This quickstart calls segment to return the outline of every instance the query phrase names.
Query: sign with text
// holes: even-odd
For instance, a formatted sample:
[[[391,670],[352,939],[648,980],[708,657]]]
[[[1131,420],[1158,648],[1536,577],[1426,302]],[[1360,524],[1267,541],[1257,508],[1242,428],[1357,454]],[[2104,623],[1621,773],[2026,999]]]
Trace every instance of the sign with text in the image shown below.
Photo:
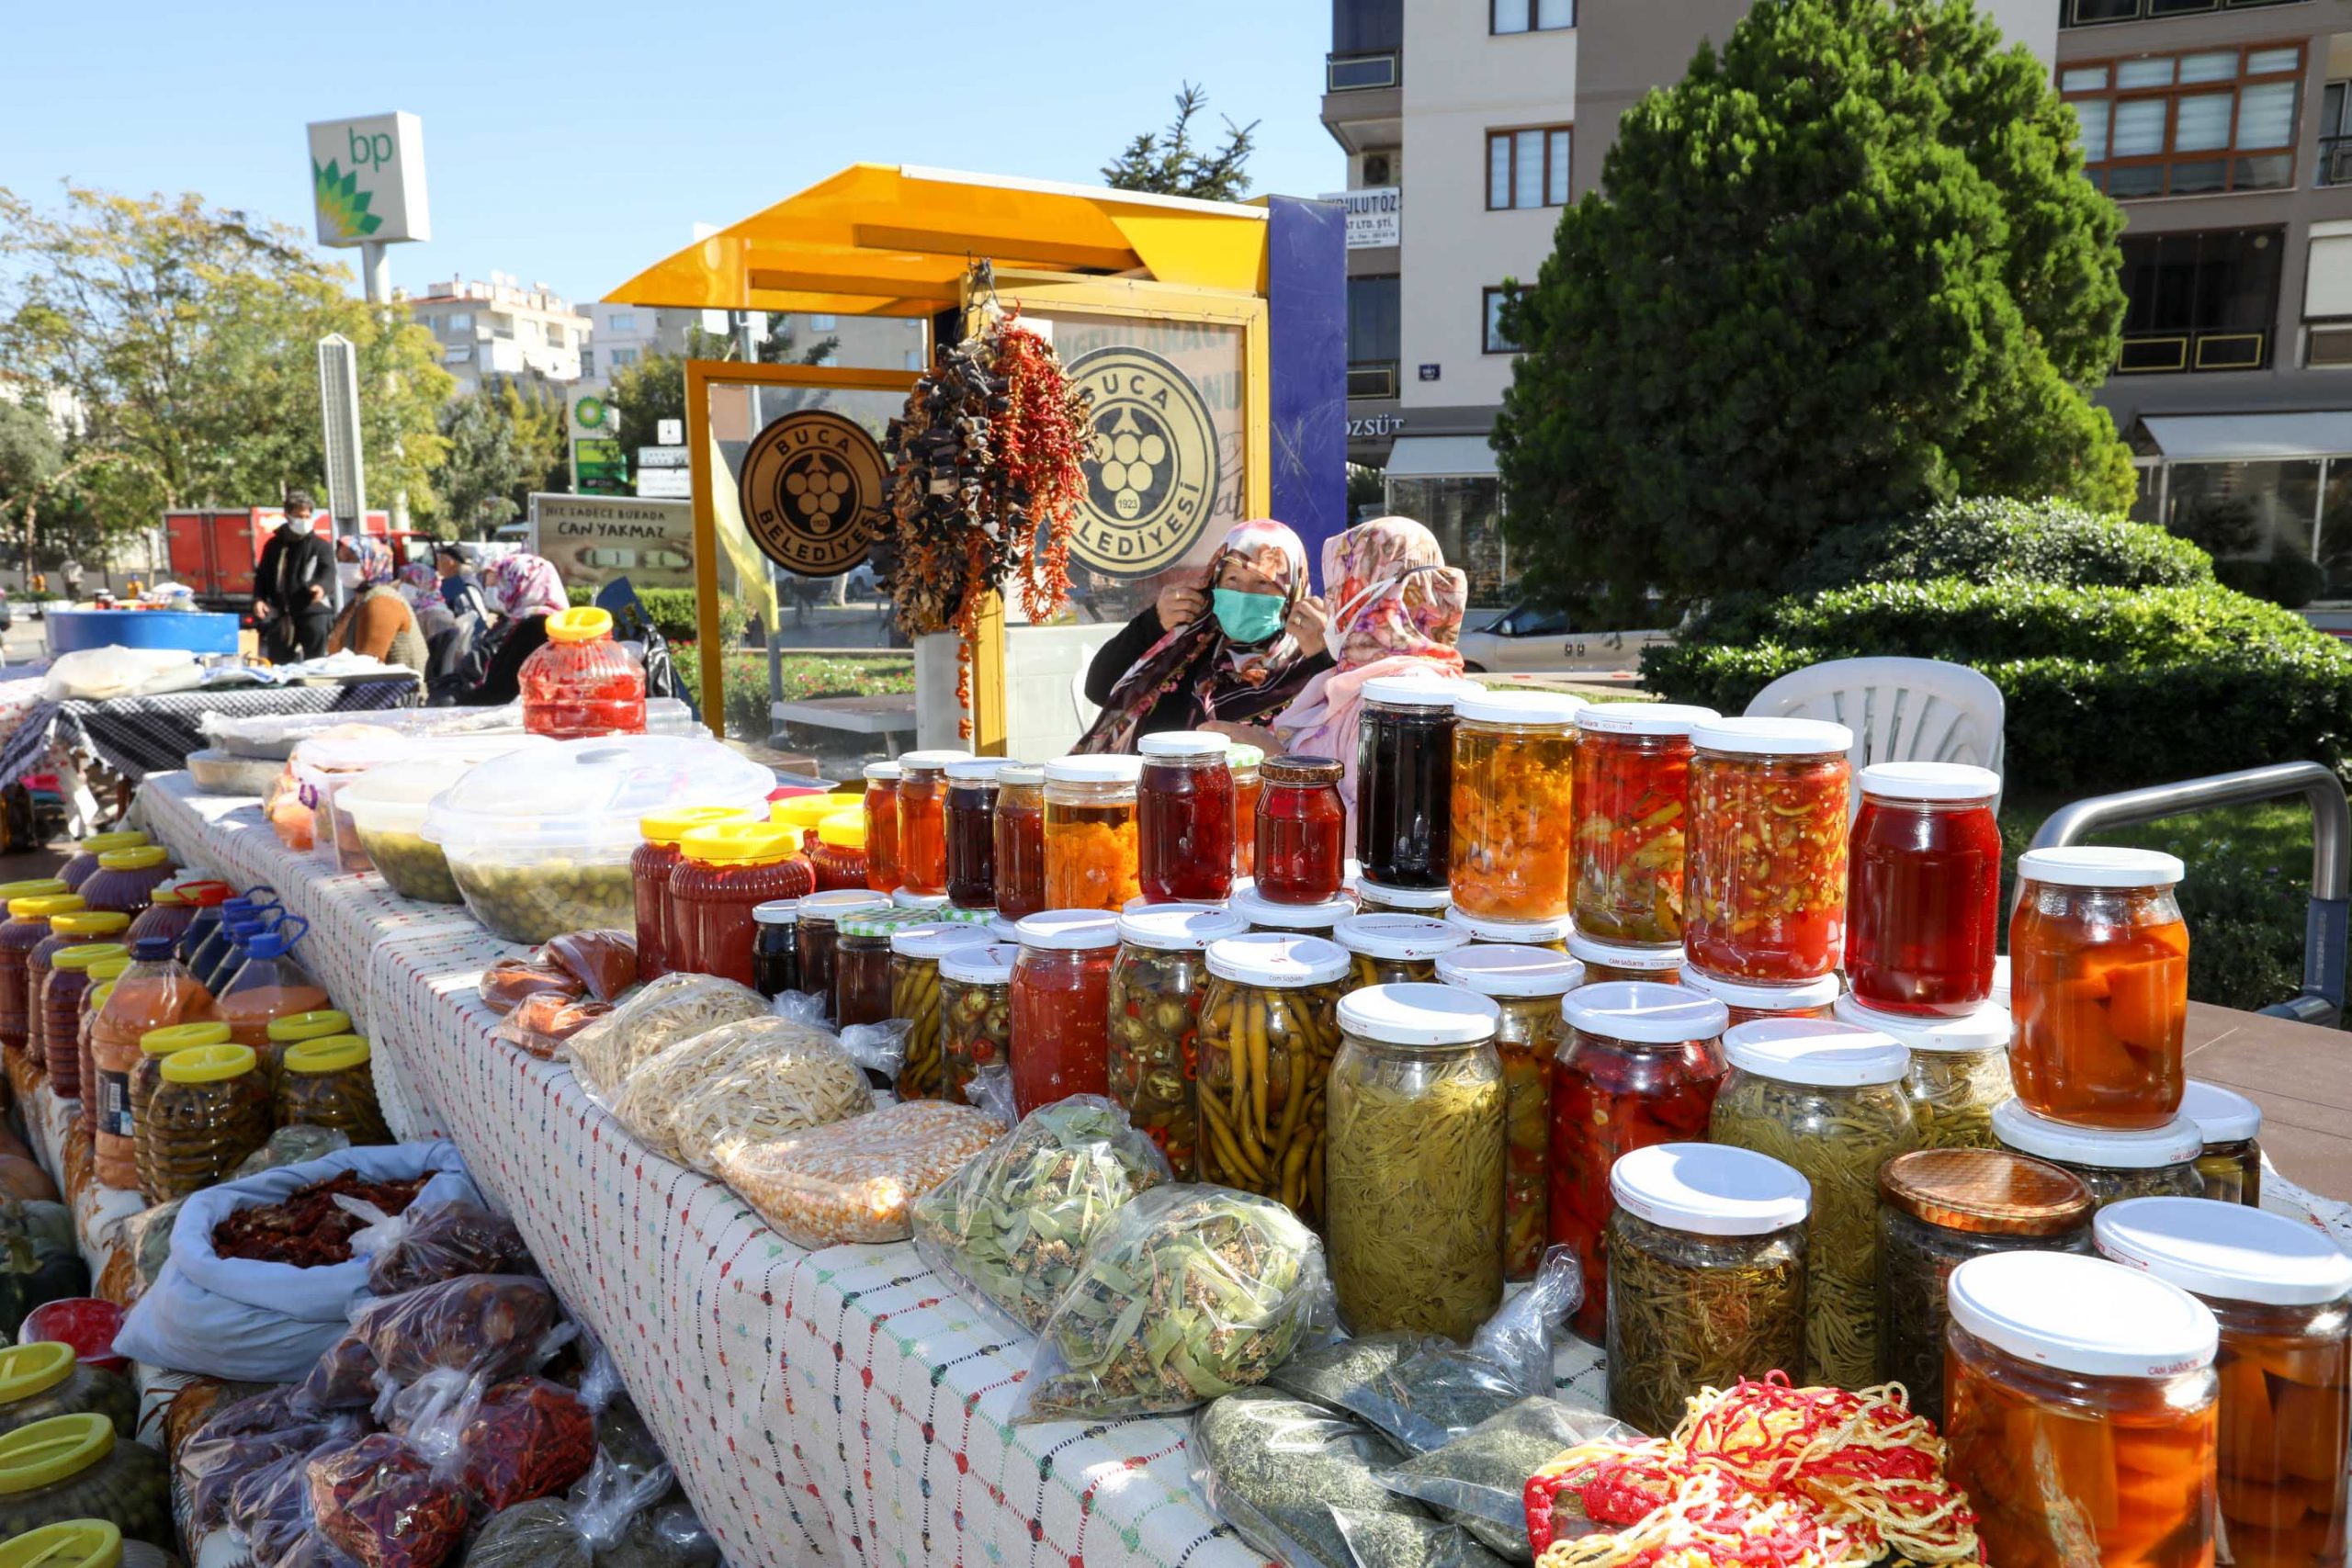
[[[623,495],[628,493],[628,474],[625,449],[616,438],[579,438],[571,443],[574,490],[585,494]]]
[[[1391,186],[1358,189],[1329,194],[1320,199],[1340,203],[1345,210],[1345,245],[1349,250],[1395,246],[1401,243],[1401,187]]]
[[[683,468],[639,468],[635,480],[636,492],[641,499],[690,499],[692,494],[692,478],[690,469]]]
[[[763,426],[744,456],[738,483],[741,510],[752,540],[767,558],[800,577],[829,578],[849,571],[865,558],[875,530],[886,517],[888,469],[876,439],[856,421],[826,410],[799,410]]]
[[[626,575],[638,587],[693,587],[694,529],[691,506],[685,501],[545,493],[530,496],[531,550],[553,562],[565,583],[597,586]]]
[[[412,113],[398,112],[309,124],[308,138],[313,188],[317,242],[331,248],[431,239],[420,118]]]

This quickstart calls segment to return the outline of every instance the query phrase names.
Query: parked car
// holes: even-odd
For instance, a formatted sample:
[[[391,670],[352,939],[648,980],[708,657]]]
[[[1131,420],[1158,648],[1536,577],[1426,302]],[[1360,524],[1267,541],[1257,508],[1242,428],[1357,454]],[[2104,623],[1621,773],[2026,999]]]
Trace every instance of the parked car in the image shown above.
[[[1629,671],[1638,669],[1641,649],[1671,641],[1671,633],[1663,629],[1624,630],[1589,630],[1576,626],[1568,611],[1521,603],[1477,629],[1464,632],[1458,643],[1469,673],[1578,671]]]

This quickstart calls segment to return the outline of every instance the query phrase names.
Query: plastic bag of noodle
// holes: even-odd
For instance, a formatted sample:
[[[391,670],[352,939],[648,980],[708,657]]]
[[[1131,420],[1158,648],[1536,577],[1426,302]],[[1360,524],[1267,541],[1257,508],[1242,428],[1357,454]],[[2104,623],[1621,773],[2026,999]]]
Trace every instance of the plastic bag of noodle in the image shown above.
[[[639,987],[610,1012],[570,1037],[567,1044],[576,1075],[583,1086],[608,1104],[635,1069],[678,1043],[721,1025],[763,1015],[769,1002],[751,988],[719,977],[673,972]]]
[[[613,1111],[649,1150],[716,1177],[723,1156],[749,1144],[763,1142],[865,1112],[875,1105],[865,1077],[830,1030],[763,1015],[718,1026],[682,1041],[640,1065],[620,1088]]]
[[[1356,1568],[1334,1510],[1427,1520],[1426,1510],[1378,1484],[1374,1471],[1402,1456],[1391,1443],[1360,1423],[1260,1387],[1220,1398],[1204,1406],[1193,1419],[1189,1450],[1194,1461],[1192,1478],[1210,1509],[1236,1529],[1250,1546],[1291,1568]]]

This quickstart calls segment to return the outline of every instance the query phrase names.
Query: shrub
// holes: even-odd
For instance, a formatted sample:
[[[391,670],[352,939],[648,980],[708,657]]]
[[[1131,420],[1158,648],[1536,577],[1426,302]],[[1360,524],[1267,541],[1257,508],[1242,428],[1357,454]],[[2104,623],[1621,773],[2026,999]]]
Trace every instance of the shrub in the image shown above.
[[[2214,561],[2214,574],[2226,586],[2291,610],[2300,609],[2316,598],[2325,586],[2326,573],[2318,564],[2305,558],[2283,557],[2268,560],[2231,559]]]
[[[639,600],[662,637],[673,644],[695,640],[698,629],[695,590],[673,588],[649,588],[637,590]],[[749,613],[737,604],[722,599],[720,606],[720,628],[723,641],[729,647],[740,646],[748,633]],[[570,602],[576,606],[593,604],[598,588],[576,584],[567,586]]]
[[[1980,582],[2006,577],[2056,585],[2130,588],[2189,586],[2214,581],[2217,568],[2198,547],[2154,525],[2099,515],[2061,500],[2025,501],[1972,497],[1940,504],[1919,515],[1889,523],[1851,525],[1827,535],[1792,569],[1785,585],[1790,592],[1810,592],[1853,583],[1957,578]]]

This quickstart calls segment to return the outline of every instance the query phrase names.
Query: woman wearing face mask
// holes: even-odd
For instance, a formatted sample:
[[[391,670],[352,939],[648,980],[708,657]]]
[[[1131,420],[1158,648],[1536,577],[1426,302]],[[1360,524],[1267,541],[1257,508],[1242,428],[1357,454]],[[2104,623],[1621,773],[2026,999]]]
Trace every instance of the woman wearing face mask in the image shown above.
[[[1102,711],[1076,749],[1088,752],[1133,752],[1141,735],[1174,730],[1209,729],[1270,749],[1272,738],[1262,727],[1331,660],[1323,645],[1326,621],[1321,601],[1310,597],[1304,545],[1286,525],[1262,518],[1239,524],[1228,533],[1209,570],[1197,583],[1164,587],[1155,603],[1095,655],[1088,670],[1085,692]]]
[[[568,607],[568,599],[556,567],[544,558],[517,551],[491,563],[482,575],[482,591],[489,609],[501,618],[476,640],[476,662],[483,671],[461,701],[469,705],[499,705],[519,698],[519,667],[546,642],[546,616]]]
[[[335,550],[345,606],[328,632],[326,652],[356,652],[424,673],[428,664],[427,645],[407,598],[395,584],[392,556],[387,544],[372,536],[356,536],[338,540]]]

